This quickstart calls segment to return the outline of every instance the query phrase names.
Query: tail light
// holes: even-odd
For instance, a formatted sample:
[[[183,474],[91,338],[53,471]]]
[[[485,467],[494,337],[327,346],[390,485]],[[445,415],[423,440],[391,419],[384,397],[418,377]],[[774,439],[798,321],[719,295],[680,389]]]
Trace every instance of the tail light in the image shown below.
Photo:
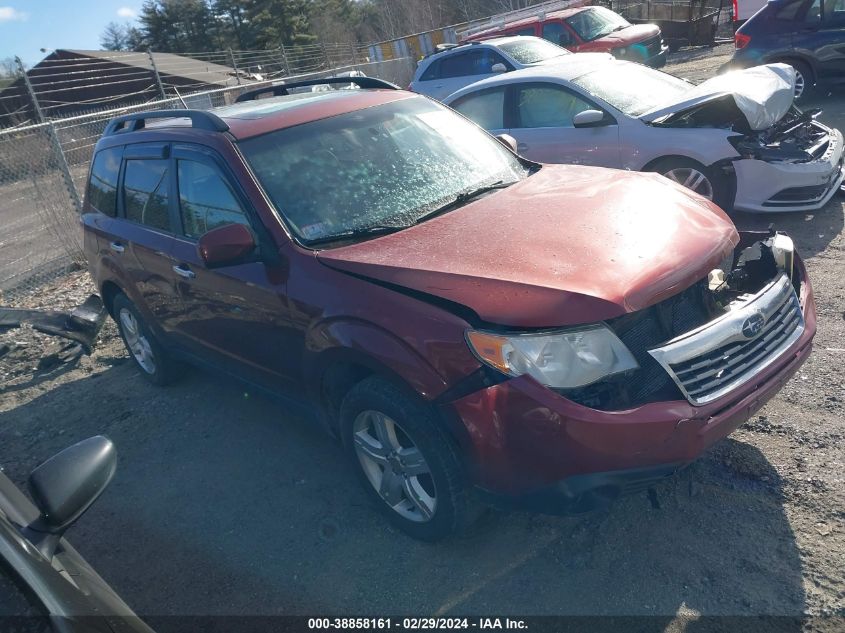
[[[751,37],[748,35],[738,31],[735,35],[735,49],[742,49],[746,47],[751,41]]]
[[[733,13],[732,17],[734,22],[738,22],[739,18],[738,0],[733,0],[732,5],[732,13]]]

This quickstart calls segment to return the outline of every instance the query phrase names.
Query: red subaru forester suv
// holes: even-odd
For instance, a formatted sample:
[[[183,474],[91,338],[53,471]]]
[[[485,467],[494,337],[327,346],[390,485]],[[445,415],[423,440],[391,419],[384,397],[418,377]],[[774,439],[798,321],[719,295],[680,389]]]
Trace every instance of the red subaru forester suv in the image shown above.
[[[395,524],[418,539],[436,540],[467,524],[480,500],[559,513],[583,512],[675,472],[748,418],[779,390],[810,353],[816,318],[812,292],[803,264],[785,234],[739,233],[719,207],[657,175],[587,167],[531,163],[446,106],[372,78],[342,78],[252,90],[233,105],[206,112],[187,110],[133,114],[113,120],[96,146],[82,220],[90,270],[141,374],[157,384],[167,383],[184,360],[220,369],[262,387],[314,403],[327,430],[341,438],[365,487]],[[310,83],[341,83],[350,88],[311,92]]]

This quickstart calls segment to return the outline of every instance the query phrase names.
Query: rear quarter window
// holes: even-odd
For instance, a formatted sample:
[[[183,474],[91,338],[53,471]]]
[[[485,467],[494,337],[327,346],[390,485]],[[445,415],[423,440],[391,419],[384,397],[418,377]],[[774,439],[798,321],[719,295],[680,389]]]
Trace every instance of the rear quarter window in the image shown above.
[[[119,171],[123,152],[123,147],[103,149],[97,153],[93,161],[87,195],[90,207],[113,218],[116,214],[117,188]]]
[[[427,81],[434,80],[439,78],[439,71],[440,63],[438,59],[429,64],[428,68],[425,71],[420,78],[420,81]]]

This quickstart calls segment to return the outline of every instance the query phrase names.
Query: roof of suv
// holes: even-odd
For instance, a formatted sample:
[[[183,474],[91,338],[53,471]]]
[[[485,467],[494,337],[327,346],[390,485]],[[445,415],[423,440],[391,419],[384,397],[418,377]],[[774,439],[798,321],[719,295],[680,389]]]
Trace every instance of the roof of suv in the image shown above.
[[[229,127],[229,131],[236,139],[241,140],[273,131],[307,123],[395,101],[420,96],[403,90],[377,89],[337,89],[324,91],[294,94],[253,100],[212,109],[208,111],[223,120]],[[143,129],[162,131],[168,128],[183,129],[192,125],[187,118],[152,122]]]

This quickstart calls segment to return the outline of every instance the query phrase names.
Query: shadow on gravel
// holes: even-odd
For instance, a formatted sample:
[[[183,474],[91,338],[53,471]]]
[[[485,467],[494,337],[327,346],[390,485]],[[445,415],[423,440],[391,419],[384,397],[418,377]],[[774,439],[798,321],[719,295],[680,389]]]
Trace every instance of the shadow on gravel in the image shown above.
[[[781,483],[775,470],[755,447],[728,439],[679,477],[647,494],[623,499],[607,512],[572,518],[492,513],[466,536],[435,545],[421,544],[391,530],[363,495],[338,447],[307,421],[293,418],[275,401],[245,393],[242,386],[199,372],[189,372],[180,384],[164,390],[149,386],[129,364],[55,387],[29,403],[0,414],[0,459],[19,483],[38,462],[71,443],[101,432],[113,438],[119,450],[119,468],[112,486],[67,537],[140,615],[216,615],[329,614],[638,616],[623,630],[660,631],[686,613],[685,631],[710,630],[708,616],[744,616],[723,630],[761,630],[749,616],[800,616],[805,606],[800,556],[782,506]],[[768,628],[799,631],[784,617]],[[590,621],[589,630],[602,630],[602,620]],[[167,618],[155,621],[167,631]]]

